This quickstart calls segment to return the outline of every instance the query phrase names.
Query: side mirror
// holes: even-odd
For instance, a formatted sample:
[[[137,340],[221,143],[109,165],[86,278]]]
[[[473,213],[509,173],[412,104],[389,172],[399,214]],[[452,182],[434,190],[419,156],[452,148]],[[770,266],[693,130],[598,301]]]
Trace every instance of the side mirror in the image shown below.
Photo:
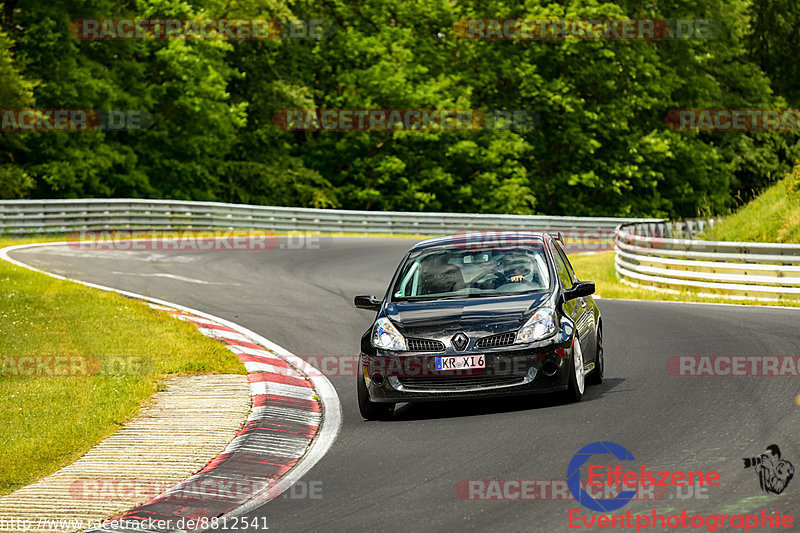
[[[373,295],[358,295],[354,297],[354,304],[356,308],[374,311],[378,311],[381,307],[382,301],[377,298]]]
[[[591,281],[578,281],[573,286],[573,287],[564,291],[564,296],[567,301],[578,298],[592,295],[595,291],[595,283]]]

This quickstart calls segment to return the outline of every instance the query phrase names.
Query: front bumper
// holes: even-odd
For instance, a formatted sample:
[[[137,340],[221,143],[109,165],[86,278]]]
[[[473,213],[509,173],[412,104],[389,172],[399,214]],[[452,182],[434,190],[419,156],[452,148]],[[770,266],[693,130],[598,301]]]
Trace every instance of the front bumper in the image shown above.
[[[446,400],[557,392],[567,388],[571,368],[572,348],[572,337],[562,330],[554,338],[524,346],[516,345],[499,348],[460,352],[458,356],[484,356],[486,369],[451,371],[435,371],[435,358],[453,354],[378,351],[374,354],[361,353],[360,372],[372,401],[393,403],[402,402]]]

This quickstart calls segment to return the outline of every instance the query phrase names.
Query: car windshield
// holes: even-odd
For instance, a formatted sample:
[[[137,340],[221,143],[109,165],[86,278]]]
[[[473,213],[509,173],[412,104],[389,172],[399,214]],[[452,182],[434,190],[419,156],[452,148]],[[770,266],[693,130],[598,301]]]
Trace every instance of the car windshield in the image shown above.
[[[444,299],[448,298],[487,297],[533,292],[549,289],[550,277],[545,256],[541,247],[469,250],[445,249],[422,250],[410,254],[392,291],[393,300]]]

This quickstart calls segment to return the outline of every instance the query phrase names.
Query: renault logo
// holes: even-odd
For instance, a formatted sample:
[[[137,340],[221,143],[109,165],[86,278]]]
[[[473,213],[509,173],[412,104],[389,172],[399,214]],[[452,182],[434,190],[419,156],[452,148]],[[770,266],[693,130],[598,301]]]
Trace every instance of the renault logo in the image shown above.
[[[452,344],[457,351],[461,351],[465,349],[469,341],[468,337],[464,333],[460,332],[453,336],[451,340]]]

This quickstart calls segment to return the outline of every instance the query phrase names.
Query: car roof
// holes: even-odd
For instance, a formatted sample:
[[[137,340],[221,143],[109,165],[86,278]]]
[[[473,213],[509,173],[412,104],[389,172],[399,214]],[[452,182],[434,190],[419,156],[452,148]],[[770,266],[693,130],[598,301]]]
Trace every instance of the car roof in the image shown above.
[[[411,248],[410,252],[433,248],[446,248],[462,244],[477,248],[486,247],[492,247],[492,245],[502,245],[509,242],[509,239],[518,239],[523,243],[532,244],[532,241],[538,243],[543,243],[547,234],[542,232],[524,231],[499,231],[483,231],[461,232],[451,235],[438,237],[422,241],[416,244]]]

